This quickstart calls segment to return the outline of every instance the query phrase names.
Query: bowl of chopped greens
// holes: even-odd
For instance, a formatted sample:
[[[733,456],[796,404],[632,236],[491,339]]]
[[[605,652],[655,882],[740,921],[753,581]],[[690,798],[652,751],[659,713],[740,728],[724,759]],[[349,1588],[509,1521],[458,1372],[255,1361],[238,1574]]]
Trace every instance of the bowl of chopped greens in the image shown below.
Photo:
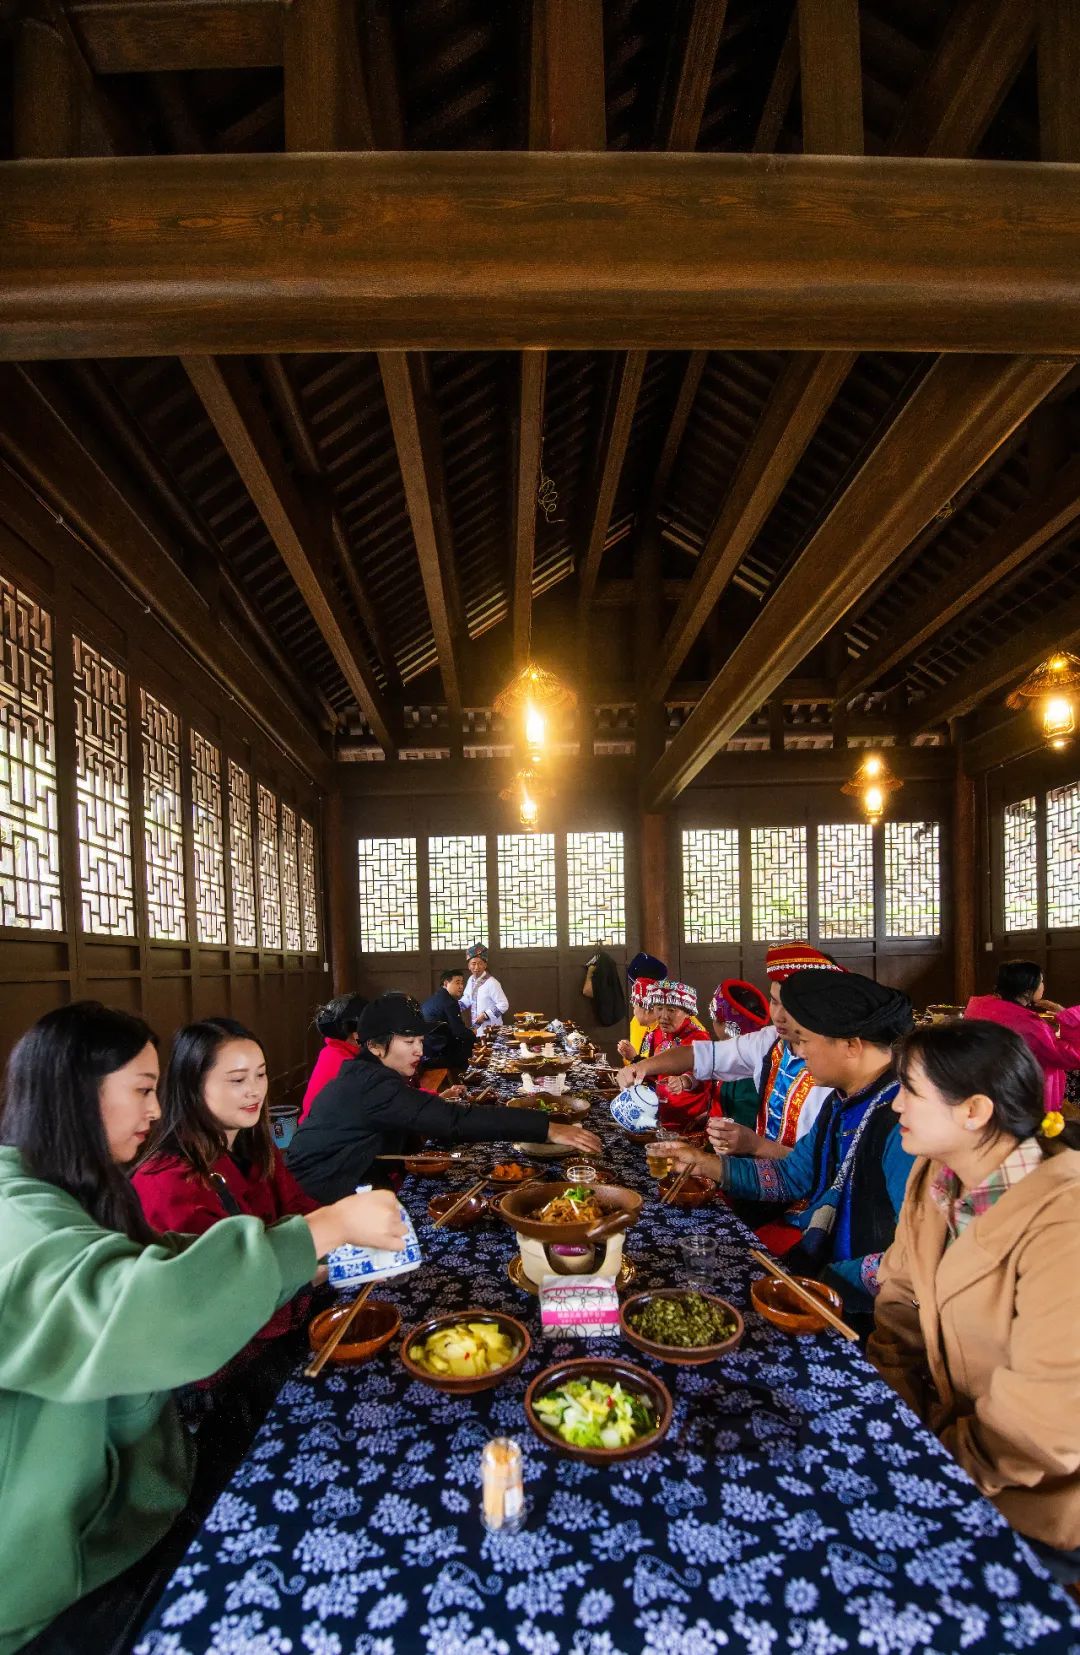
[[[541,1372],[531,1383],[525,1395],[525,1415],[536,1436],[559,1452],[601,1466],[650,1454],[667,1434],[672,1418],[672,1398],[660,1378],[624,1360],[583,1358],[561,1362]]]
[[[631,1344],[660,1360],[678,1365],[699,1365],[712,1361],[736,1348],[744,1335],[744,1319],[735,1307],[718,1297],[697,1291],[678,1289],[645,1291],[631,1296],[620,1307],[620,1322],[623,1334]]]

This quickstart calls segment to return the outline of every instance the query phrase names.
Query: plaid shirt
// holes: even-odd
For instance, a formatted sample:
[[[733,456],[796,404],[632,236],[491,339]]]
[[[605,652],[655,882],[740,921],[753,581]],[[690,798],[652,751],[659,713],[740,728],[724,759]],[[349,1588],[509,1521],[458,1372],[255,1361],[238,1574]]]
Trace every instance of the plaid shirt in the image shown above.
[[[960,1180],[952,1170],[942,1165],[930,1184],[930,1196],[945,1218],[948,1231],[948,1244],[956,1240],[974,1219],[987,1211],[1009,1190],[1040,1165],[1043,1159],[1042,1150],[1035,1137],[1019,1142],[997,1169],[976,1187],[961,1195]]]

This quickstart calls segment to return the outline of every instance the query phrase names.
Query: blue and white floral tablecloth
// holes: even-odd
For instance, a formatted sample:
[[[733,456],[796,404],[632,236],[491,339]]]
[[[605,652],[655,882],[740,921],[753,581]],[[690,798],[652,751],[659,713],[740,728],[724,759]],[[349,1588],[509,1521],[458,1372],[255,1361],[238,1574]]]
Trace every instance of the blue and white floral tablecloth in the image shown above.
[[[835,1334],[792,1340],[750,1314],[743,1348],[720,1363],[698,1369],[659,1368],[676,1400],[673,1427],[660,1452],[606,1472],[555,1455],[533,1438],[521,1409],[526,1384],[539,1369],[563,1354],[597,1354],[617,1348],[652,1366],[618,1340],[571,1346],[541,1336],[537,1304],[507,1281],[514,1234],[499,1222],[463,1232],[432,1231],[425,1204],[442,1182],[409,1180],[403,1192],[425,1250],[425,1266],[378,1291],[399,1304],[405,1326],[431,1312],[475,1306],[510,1309],[528,1324],[536,1342],[522,1376],[473,1399],[453,1399],[406,1377],[393,1350],[366,1367],[287,1383],[251,1450],[174,1575],[137,1647],[136,1655],[708,1655],[720,1650],[757,1655],[953,1655],[1007,1655],[1014,1651],[1080,1655],[1080,1608],[1045,1578],[990,1504],[859,1356]],[[678,1280],[678,1237],[707,1226],[721,1238],[717,1290],[747,1309],[750,1233],[721,1205],[685,1215],[650,1201],[626,1242],[642,1287]],[[525,1454],[528,1521],[514,1537],[486,1535],[479,1517],[479,1457],[484,1442],[497,1433],[517,1437]],[[603,1104],[592,1111],[607,1139],[607,1160],[625,1182],[651,1192],[642,1151],[610,1127]],[[482,1146],[469,1163],[481,1170],[497,1157]]]

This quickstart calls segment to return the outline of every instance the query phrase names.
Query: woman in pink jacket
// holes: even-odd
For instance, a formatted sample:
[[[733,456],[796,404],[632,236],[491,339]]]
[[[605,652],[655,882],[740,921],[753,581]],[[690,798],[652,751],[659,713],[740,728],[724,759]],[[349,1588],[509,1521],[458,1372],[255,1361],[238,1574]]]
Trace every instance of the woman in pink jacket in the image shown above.
[[[337,997],[318,1009],[315,1015],[315,1025],[324,1042],[309,1079],[302,1101],[298,1124],[304,1121],[317,1094],[336,1077],[345,1063],[358,1056],[359,1050],[357,1032],[360,1016],[369,1001],[356,993]]]
[[[1043,969],[1035,962],[1013,961],[999,967],[994,995],[972,997],[965,1008],[964,1019],[994,1022],[1015,1031],[1024,1039],[1040,1066],[1044,1075],[1046,1110],[1059,1111],[1064,1097],[1067,1071],[1080,1068],[1080,1006],[1067,1008],[1044,998]]]

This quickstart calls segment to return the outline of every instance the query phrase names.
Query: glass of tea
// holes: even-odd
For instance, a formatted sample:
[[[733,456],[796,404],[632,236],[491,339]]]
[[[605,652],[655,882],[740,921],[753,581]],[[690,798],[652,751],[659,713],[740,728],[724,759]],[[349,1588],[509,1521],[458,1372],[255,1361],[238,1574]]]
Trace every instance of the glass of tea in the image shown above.
[[[679,1141],[679,1136],[675,1131],[660,1128],[656,1133],[654,1140],[644,1147],[650,1174],[660,1182],[673,1171],[672,1146]]]

